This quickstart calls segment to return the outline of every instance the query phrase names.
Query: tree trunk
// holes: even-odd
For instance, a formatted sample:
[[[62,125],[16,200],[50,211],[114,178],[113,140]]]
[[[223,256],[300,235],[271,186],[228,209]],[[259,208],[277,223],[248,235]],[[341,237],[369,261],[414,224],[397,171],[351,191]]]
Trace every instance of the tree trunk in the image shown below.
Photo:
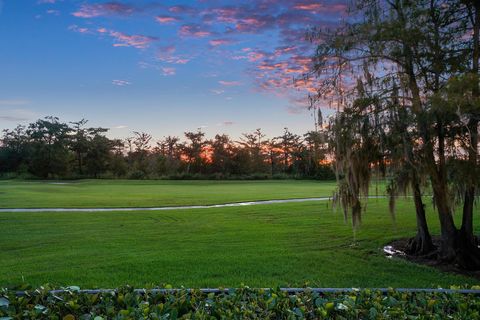
[[[441,241],[439,251],[439,256],[442,261],[447,262],[453,262],[456,257],[456,240],[458,232],[453,220],[448,202],[446,187],[438,178],[438,176],[433,175],[431,178],[435,205],[436,205],[440,223],[441,231]]]
[[[435,247],[431,237],[426,219],[425,208],[423,201],[420,187],[419,178],[413,153],[412,139],[408,132],[406,124],[402,122],[406,117],[406,111],[400,108],[399,113],[400,118],[398,122],[402,123],[402,136],[404,148],[404,153],[406,160],[406,165],[411,174],[411,184],[416,212],[417,233],[416,236],[410,239],[406,249],[406,253],[412,255],[426,255],[434,251]]]
[[[354,228],[357,228],[361,223],[361,211],[362,209],[360,200],[357,198],[359,197],[355,197],[354,204],[351,209],[352,211],[352,221]]]
[[[416,210],[417,232],[416,236],[410,239],[406,251],[406,253],[413,255],[425,255],[430,253],[436,248],[433,244],[431,236],[429,231],[425,213],[425,207],[422,200],[420,188],[419,184],[417,180],[416,175],[413,176],[412,186],[415,206]]]
[[[458,232],[454,223],[448,201],[446,180],[444,172],[437,165],[434,154],[434,150],[429,130],[429,124],[422,106],[422,101],[413,66],[414,64],[411,48],[404,44],[405,64],[405,71],[408,77],[408,83],[412,96],[412,110],[418,119],[417,127],[421,137],[423,145],[423,152],[426,168],[430,177],[434,195],[434,200],[437,208],[441,229],[441,242],[439,250],[439,257],[442,261],[453,262],[456,257],[456,238]],[[443,143],[439,141],[440,151]],[[440,162],[444,161],[441,158]]]
[[[474,270],[480,270],[480,250],[478,247],[478,239],[473,233],[473,206],[475,194],[475,188],[471,187],[466,190],[463,210],[462,225],[458,233],[457,246],[457,263],[464,268]]]
[[[475,194],[475,186],[470,186],[465,193],[465,197],[464,201],[462,221],[461,232],[466,238],[476,242],[474,239],[473,230],[473,209]]]

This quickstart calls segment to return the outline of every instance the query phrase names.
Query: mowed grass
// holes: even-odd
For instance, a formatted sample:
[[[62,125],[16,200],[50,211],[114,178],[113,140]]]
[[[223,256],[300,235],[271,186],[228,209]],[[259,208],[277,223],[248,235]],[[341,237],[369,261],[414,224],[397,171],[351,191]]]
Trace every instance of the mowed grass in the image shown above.
[[[371,199],[354,243],[351,225],[344,223],[342,214],[333,210],[328,202],[309,202],[241,207],[183,210],[156,212],[46,213],[0,213],[0,285],[11,285],[25,282],[35,285],[50,283],[57,285],[79,285],[84,288],[110,288],[128,284],[139,287],[169,283],[175,287],[236,287],[244,284],[255,287],[295,286],[344,287],[447,287],[451,285],[478,284],[475,279],[442,273],[432,268],[417,265],[398,259],[386,259],[381,248],[392,239],[414,235],[415,221],[413,206],[409,200],[401,200],[398,204],[396,224],[389,217],[387,199]],[[433,233],[438,233],[438,223],[430,207],[428,215]],[[258,198],[267,198],[277,192],[273,191]],[[256,182],[263,187],[269,183]]]
[[[166,180],[150,181],[115,180],[98,180],[62,181],[30,181],[0,180],[0,208],[51,208],[55,207],[72,208],[97,207],[143,207],[216,204],[245,201],[300,198],[331,196],[336,182],[280,180],[276,181],[171,181]]]

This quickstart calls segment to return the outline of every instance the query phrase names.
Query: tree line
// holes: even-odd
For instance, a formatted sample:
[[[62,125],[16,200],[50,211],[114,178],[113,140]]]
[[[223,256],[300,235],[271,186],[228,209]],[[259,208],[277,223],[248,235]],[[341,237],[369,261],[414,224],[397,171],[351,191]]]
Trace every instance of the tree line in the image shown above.
[[[478,129],[480,118],[480,79],[479,70],[480,48],[480,1],[409,0],[357,0],[351,12],[353,19],[335,30],[316,30],[311,34],[312,40],[322,40],[314,59],[315,66],[312,72],[322,83],[315,98],[330,99],[337,103],[338,111],[329,124],[329,146],[334,158],[339,185],[337,199],[344,208],[346,217],[351,216],[354,226],[359,225],[362,217],[363,197],[367,195],[373,171],[388,173],[391,178],[388,189],[390,196],[390,207],[393,214],[396,196],[409,192],[415,205],[418,235],[411,239],[407,249],[409,253],[426,256],[469,269],[480,269],[479,241],[474,234],[473,222],[475,203],[479,188],[479,145]],[[440,242],[435,244],[432,239],[425,213],[425,195],[431,195],[441,229]],[[460,210],[461,220],[457,228],[454,216]]]
[[[291,132],[286,128],[281,136],[269,138],[259,129],[249,133],[244,133],[237,142],[225,134],[218,134],[212,139],[207,139],[201,130],[184,133],[184,137],[168,136],[155,142],[151,135],[144,132],[133,132],[133,136],[123,139],[111,139],[106,136],[108,129],[99,127],[87,127],[88,120],[67,123],[60,121],[58,117],[49,116],[26,125],[19,125],[15,128],[3,130],[3,135],[0,141],[0,175],[4,177],[55,179],[86,178],[116,178],[149,179],[169,178],[178,179],[225,179],[232,178],[257,179],[280,178],[334,179],[334,173],[326,159],[325,135],[321,132],[311,131],[301,136]]]

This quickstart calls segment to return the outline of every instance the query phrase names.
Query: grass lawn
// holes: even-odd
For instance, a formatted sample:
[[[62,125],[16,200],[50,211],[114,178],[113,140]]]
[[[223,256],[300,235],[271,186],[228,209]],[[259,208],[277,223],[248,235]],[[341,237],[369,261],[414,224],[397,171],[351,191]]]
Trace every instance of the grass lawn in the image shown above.
[[[173,181],[169,180],[147,181],[117,180],[85,180],[68,182],[0,180],[0,208],[30,208],[61,207],[70,208],[93,207],[143,207],[189,205],[203,205],[247,201],[331,196],[336,182],[303,181],[287,180],[267,181]]]
[[[352,230],[349,224],[344,224],[342,214],[331,210],[331,205],[325,202],[294,203],[244,207],[158,212],[42,213],[0,213],[0,285],[18,284],[23,281],[36,285],[51,283],[58,285],[79,285],[84,288],[111,287],[127,284],[137,287],[166,283],[179,287],[235,287],[244,284],[257,287],[288,286],[300,286],[307,282],[311,286],[334,287],[433,287],[479,283],[474,279],[442,273],[431,268],[417,265],[397,259],[386,259],[380,250],[385,243],[395,238],[414,235],[415,229],[414,209],[410,201],[399,201],[396,224],[389,217],[387,199],[370,199],[361,228],[357,234],[357,243],[352,247]],[[47,206],[108,206],[210,203],[275,198],[322,196],[331,194],[332,184],[300,181],[222,182],[143,182],[93,183],[88,181],[69,185],[50,185],[22,182],[3,182],[1,187],[8,202],[4,207]],[[433,233],[438,233],[438,222],[430,207],[428,215]],[[106,200],[97,195],[102,189],[110,196]],[[157,199],[153,197],[156,191],[163,190],[170,198],[163,194]],[[141,201],[143,195],[147,198],[146,203]],[[90,200],[81,201],[76,196]]]

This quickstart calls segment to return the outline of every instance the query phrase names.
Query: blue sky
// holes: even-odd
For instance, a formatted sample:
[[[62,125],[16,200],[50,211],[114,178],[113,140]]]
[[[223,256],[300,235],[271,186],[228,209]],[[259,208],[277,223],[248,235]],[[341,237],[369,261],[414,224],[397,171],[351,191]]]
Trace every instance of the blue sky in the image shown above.
[[[305,31],[312,26],[335,26],[345,15],[345,4],[339,1],[283,0],[233,1],[212,0],[180,1],[20,0],[0,0],[0,71],[0,129],[11,128],[20,123],[24,124],[48,115],[54,115],[65,121],[74,121],[84,118],[89,120],[89,125],[110,127],[110,137],[129,137],[132,131],[145,131],[160,139],[164,134],[182,136],[184,131],[200,128],[210,137],[217,133],[226,133],[236,137],[260,127],[270,136],[279,135],[285,126],[299,134],[313,129],[313,121],[306,109],[306,96],[314,89],[315,83],[293,84],[293,79],[309,69],[309,61],[314,45],[304,40]]]

